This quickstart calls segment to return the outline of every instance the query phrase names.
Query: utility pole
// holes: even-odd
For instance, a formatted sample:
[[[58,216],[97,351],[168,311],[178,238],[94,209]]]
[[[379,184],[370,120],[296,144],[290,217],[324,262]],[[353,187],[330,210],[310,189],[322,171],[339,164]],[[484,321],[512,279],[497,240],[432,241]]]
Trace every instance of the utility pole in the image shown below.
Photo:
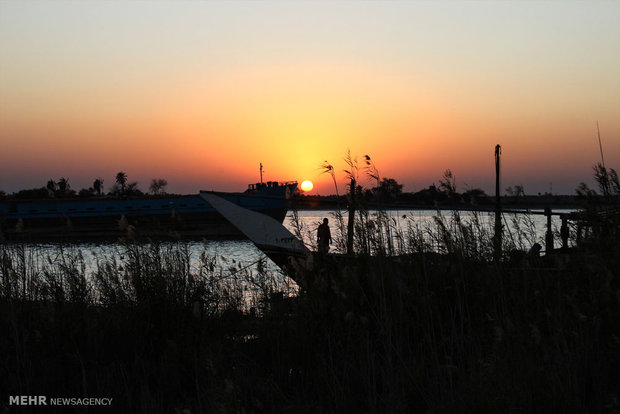
[[[493,243],[494,241],[494,261],[499,263],[502,253],[502,235],[501,212],[500,180],[500,165],[501,147],[498,143],[495,148],[495,160],[496,180],[495,191],[496,195],[495,200],[495,221]]]
[[[263,181],[263,175],[262,177],[263,170],[263,166],[261,162],[260,165],[260,182],[262,187]]]

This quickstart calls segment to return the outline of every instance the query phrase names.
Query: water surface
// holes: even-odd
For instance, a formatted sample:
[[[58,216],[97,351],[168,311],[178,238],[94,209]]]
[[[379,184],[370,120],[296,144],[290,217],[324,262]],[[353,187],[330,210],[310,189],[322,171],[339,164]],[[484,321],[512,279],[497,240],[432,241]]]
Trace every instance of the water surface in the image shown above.
[[[205,255],[216,260],[217,271],[224,276],[234,274],[240,269],[253,270],[261,259],[265,259],[265,255],[248,240],[205,240],[200,242],[161,243],[164,249],[180,246],[186,247],[189,253],[191,271],[197,271],[202,264],[201,258]],[[24,259],[36,269],[61,259],[63,254],[69,257],[81,255],[87,272],[94,271],[102,260],[115,260],[119,263],[123,263],[126,247],[117,243],[82,243],[61,246],[54,244],[32,244],[24,246]],[[367,217],[369,221],[376,221],[379,214],[386,214],[393,237],[403,236],[412,231],[418,231],[425,237],[431,238],[433,233],[437,228],[437,216],[446,223],[454,223],[455,212],[431,210],[390,210],[385,212],[369,211]],[[338,227],[337,216],[333,210],[304,210],[296,212],[289,212],[283,224],[293,233],[301,234],[307,246],[311,249],[316,249],[316,230],[323,218],[328,218],[333,238],[332,251],[336,251],[338,247],[338,240],[345,236]],[[537,242],[544,246],[546,227],[546,217],[542,215],[503,213],[504,238],[513,242],[516,247],[523,249],[529,249],[533,243]],[[492,236],[494,223],[494,214],[486,212],[480,213],[460,211],[457,218],[463,223],[470,223],[477,219],[477,229]],[[555,248],[559,247],[560,241],[559,236],[560,219],[557,215],[552,217],[552,227],[555,234]],[[278,272],[278,268],[267,258],[262,264],[271,272]],[[342,210],[342,219],[345,226],[348,218],[345,210]],[[556,212],[568,213],[572,210],[557,210]]]

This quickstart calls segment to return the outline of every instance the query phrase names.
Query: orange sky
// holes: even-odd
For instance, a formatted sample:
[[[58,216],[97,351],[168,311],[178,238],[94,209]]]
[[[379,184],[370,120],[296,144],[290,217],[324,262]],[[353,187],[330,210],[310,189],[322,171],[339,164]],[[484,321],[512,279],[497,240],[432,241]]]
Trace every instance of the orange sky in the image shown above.
[[[50,178],[69,177],[73,189],[90,186],[96,177],[104,178],[107,189],[122,169],[145,190],[152,178],[166,178],[172,192],[195,192],[201,189],[239,190],[258,179],[258,163],[265,165],[265,180],[313,180],[316,193],[333,193],[333,184],[318,168],[326,159],[335,166],[341,179],[347,149],[360,158],[370,154],[382,176],[395,178],[413,192],[437,181],[448,167],[455,173],[459,190],[477,186],[491,192],[493,179],[493,148],[498,142],[503,148],[503,186],[524,184],[526,192],[572,193],[579,181],[590,181],[591,166],[600,159],[595,122],[600,123],[607,166],[620,168],[620,4],[613,2],[512,3],[464,2],[296,2],[151,2],[126,4],[122,2],[0,2],[0,7],[0,134],[3,161],[0,167],[0,191],[43,186]]]

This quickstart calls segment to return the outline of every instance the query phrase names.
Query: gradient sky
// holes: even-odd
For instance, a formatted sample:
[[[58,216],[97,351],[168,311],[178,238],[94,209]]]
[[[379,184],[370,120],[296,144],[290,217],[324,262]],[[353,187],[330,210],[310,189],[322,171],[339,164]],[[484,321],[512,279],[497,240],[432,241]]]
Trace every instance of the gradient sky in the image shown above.
[[[194,193],[201,189],[240,190],[258,179],[258,163],[264,163],[266,180],[312,180],[318,193],[333,193],[332,181],[318,168],[326,159],[335,166],[341,179],[347,148],[356,156],[371,155],[382,177],[393,177],[405,185],[405,191],[417,191],[438,180],[448,167],[456,176],[458,190],[479,186],[491,194],[494,180],[493,152],[495,144],[502,144],[502,188],[522,183],[527,194],[549,191],[570,195],[581,180],[591,183],[591,166],[600,160],[596,125],[599,121],[606,166],[620,170],[620,1],[612,1],[188,1],[0,1],[0,191],[44,186],[49,178],[68,177],[73,189],[88,187],[99,176],[108,190],[121,169],[145,191],[152,178],[166,178],[171,192]]]

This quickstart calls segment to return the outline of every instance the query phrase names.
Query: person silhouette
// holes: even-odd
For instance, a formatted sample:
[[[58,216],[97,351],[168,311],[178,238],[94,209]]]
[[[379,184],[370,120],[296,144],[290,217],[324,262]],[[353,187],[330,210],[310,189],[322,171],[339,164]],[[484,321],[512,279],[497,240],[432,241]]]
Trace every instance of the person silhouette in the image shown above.
[[[328,223],[328,219],[324,217],[323,223],[318,226],[317,234],[318,250],[321,253],[327,253],[329,250],[331,241],[332,241],[330,229]]]

